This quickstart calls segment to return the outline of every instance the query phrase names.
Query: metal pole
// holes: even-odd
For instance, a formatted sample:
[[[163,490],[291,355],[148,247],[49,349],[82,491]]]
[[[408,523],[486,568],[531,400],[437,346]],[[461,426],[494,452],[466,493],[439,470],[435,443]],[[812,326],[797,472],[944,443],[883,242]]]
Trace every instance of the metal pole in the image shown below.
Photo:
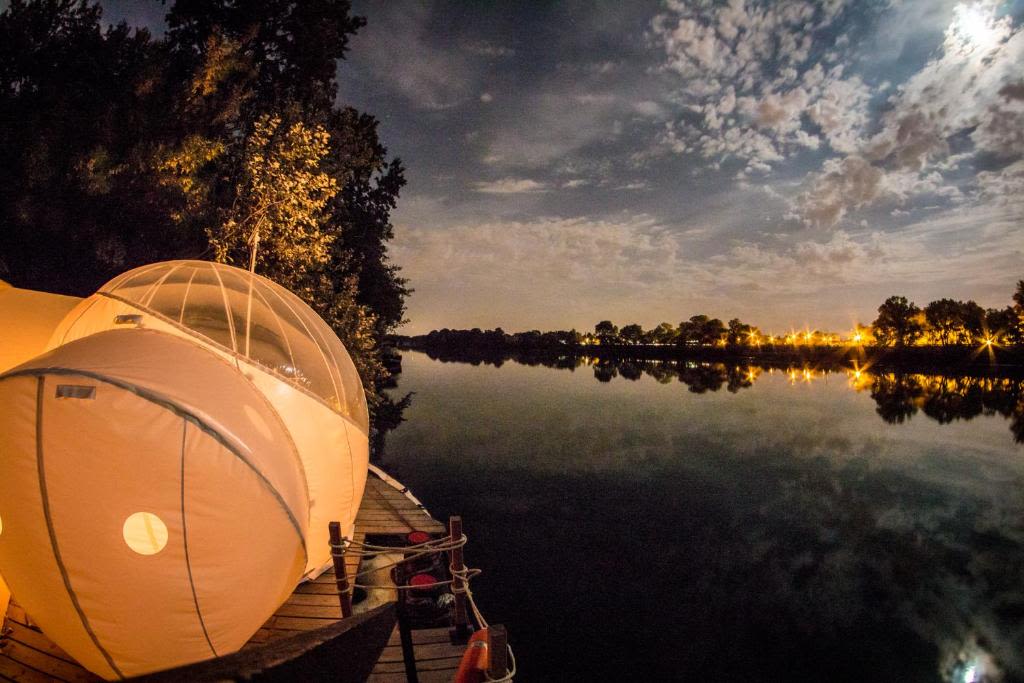
[[[508,672],[508,657],[507,632],[504,625],[491,625],[488,629],[488,669],[487,674],[489,678],[498,679],[505,677]]]
[[[332,521],[329,525],[331,552],[336,579],[336,583],[343,619],[352,616],[352,600],[344,558],[345,551],[340,531],[340,522]]]
[[[468,638],[470,633],[465,595],[466,581],[455,573],[462,573],[465,569],[463,553],[463,548],[459,546],[451,549],[449,553],[453,576],[454,612],[453,623],[454,621],[453,642],[465,642]],[[453,546],[460,541],[463,535],[461,516],[451,516],[449,520],[450,541]]]
[[[398,588],[397,615],[399,632],[407,683],[418,683],[418,675],[407,602],[407,590],[402,589],[405,582],[405,573],[403,565],[397,565],[392,573],[393,581]]]

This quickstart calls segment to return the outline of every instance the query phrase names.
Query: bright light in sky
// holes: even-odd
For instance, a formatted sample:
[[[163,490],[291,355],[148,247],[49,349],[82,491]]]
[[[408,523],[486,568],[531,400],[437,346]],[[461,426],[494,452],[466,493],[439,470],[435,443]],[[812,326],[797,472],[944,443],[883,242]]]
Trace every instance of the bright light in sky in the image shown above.
[[[994,17],[991,11],[987,10],[980,4],[965,5],[961,4],[954,9],[954,18],[950,27],[953,33],[962,39],[962,50],[969,53],[978,50],[984,51],[996,46],[998,42],[1000,33],[996,26]]]
[[[920,306],[941,298],[972,299],[985,308],[1006,306],[1020,273],[1024,212],[1024,17],[1020,0],[902,0],[895,2],[774,0],[596,3],[584,11],[572,3],[505,4],[426,0],[414,5],[354,0],[354,11],[368,18],[338,70],[341,100],[376,115],[389,152],[403,159],[409,179],[396,212],[392,257],[412,286],[406,334],[444,328],[591,329],[598,320],[654,326],[699,314],[751,323],[770,333],[806,321],[810,330],[850,329],[851,322],[870,323],[886,296],[901,294]],[[804,333],[791,333],[785,342],[804,344]],[[412,48],[417,59],[394,59]]]

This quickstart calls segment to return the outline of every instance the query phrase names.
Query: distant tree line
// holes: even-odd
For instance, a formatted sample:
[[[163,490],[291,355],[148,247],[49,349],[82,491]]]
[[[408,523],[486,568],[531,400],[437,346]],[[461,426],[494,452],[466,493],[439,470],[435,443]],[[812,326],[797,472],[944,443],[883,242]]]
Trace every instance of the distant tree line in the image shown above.
[[[421,336],[406,338],[406,343],[425,348],[440,348],[584,350],[588,347],[611,347],[626,351],[643,347],[709,348],[718,347],[737,350],[770,350],[791,348],[878,347],[899,349],[915,346],[978,348],[1007,347],[1024,347],[1024,280],[1020,280],[1012,297],[1012,304],[1004,308],[985,309],[973,301],[942,299],[930,303],[922,309],[903,296],[891,296],[879,306],[877,318],[869,325],[857,324],[854,329],[844,333],[816,330],[794,331],[782,334],[767,334],[758,327],[735,318],[727,322],[704,315],[695,315],[677,325],[665,321],[649,330],[634,322],[620,327],[609,320],[598,321],[592,332],[575,330],[546,332],[534,331],[509,334],[500,329],[436,330]]]

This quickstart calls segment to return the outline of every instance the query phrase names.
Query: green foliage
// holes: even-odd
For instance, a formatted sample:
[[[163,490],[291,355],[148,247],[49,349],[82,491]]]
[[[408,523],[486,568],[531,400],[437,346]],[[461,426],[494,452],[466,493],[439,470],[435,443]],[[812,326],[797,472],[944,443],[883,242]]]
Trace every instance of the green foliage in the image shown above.
[[[322,163],[328,152],[329,134],[320,126],[308,127],[301,122],[283,124],[281,118],[264,115],[255,122],[252,132],[240,148],[239,171],[233,202],[219,211],[219,219],[207,232],[216,260],[244,267],[254,267],[260,273],[297,291],[314,284],[313,275],[321,272],[328,261],[330,245],[336,237],[326,230],[326,206],[338,191],[337,180],[323,170]]]
[[[622,341],[629,344],[638,344],[642,339],[644,330],[641,325],[634,323],[625,326],[620,330],[619,334]]]
[[[597,323],[594,328],[595,334],[602,343],[614,343],[617,341],[618,331],[618,327],[608,320],[604,320]]]
[[[373,117],[336,104],[338,62],[348,50],[348,37],[365,24],[344,0],[284,1],[177,0],[169,9],[167,34],[159,39],[123,24],[103,30],[100,6],[71,0],[13,1],[0,15],[0,159],[0,276],[19,286],[84,295],[123,270],[148,262],[176,258],[212,258],[248,268],[256,245],[256,270],[294,290],[327,319],[349,347],[369,391],[386,375],[378,357],[379,339],[402,322],[408,288],[389,258],[386,243],[394,237],[390,216],[405,180],[401,161],[388,158]]]
[[[760,337],[760,330],[735,318],[728,322],[726,334],[726,341],[729,346],[736,346],[746,344]]]
[[[903,296],[891,296],[878,309],[878,317],[873,324],[875,337],[881,345],[902,347],[912,345],[924,332],[924,326],[920,318],[921,310]]]
[[[932,302],[925,307],[924,312],[934,339],[944,346],[950,345],[963,338],[966,333],[965,317],[967,312],[964,303],[950,299],[942,299]]]
[[[694,315],[689,320],[679,323],[677,342],[681,344],[713,345],[719,343],[726,334],[727,329],[724,323],[719,319],[709,317],[705,315]]]

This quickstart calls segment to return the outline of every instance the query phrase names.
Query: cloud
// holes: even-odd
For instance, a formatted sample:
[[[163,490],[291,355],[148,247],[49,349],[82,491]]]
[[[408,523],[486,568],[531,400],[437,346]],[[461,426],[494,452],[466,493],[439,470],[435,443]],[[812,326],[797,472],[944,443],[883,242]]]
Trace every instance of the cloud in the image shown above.
[[[1024,171],[1024,160],[1014,163],[998,171],[985,171],[978,174],[977,179],[977,189],[980,199],[991,201],[997,206],[1015,208],[1019,214],[1024,215]]]
[[[836,231],[829,242],[824,243],[805,241],[798,243],[794,249],[794,253],[801,266],[815,270],[824,270],[830,274],[835,268],[844,268],[861,262],[883,258],[886,254],[881,233],[872,233],[868,242],[864,244],[853,241],[849,235],[842,231]]]
[[[805,148],[817,149],[820,139],[804,129],[806,118],[818,126],[833,149],[844,152],[853,150],[853,142],[866,124],[869,90],[858,77],[844,78],[842,65],[826,70],[819,64],[809,66],[811,51],[823,49],[831,38],[827,30],[843,10],[844,2],[817,3],[805,2],[772,3],[732,1],[725,5],[669,3],[669,11],[656,16],[651,22],[650,39],[664,50],[666,58],[661,69],[679,77],[675,99],[682,108],[670,135],[676,152],[698,151],[705,158],[723,160],[730,157],[771,165]],[[848,50],[849,38],[832,41],[836,50]],[[685,113],[689,111],[701,114],[698,121]]]
[[[864,282],[878,271],[879,263],[891,252],[882,233],[874,232],[858,240],[844,231],[836,231],[827,242],[805,240],[786,245],[771,247],[748,241],[737,241],[728,252],[712,259],[718,269],[723,269],[733,273],[729,284],[739,289],[752,285],[769,283],[773,292],[812,293],[837,283]]]
[[[501,45],[480,40],[464,43],[463,49],[475,55],[494,58],[509,58],[515,56],[516,52],[514,49]]]
[[[665,111],[663,107],[656,102],[649,100],[645,100],[636,103],[633,106],[634,111],[641,115],[653,118],[660,118],[665,115]]]
[[[1022,88],[1018,70],[1024,61],[1024,31],[1014,27],[1009,16],[997,17],[992,2],[957,6],[945,33],[941,51],[895,90],[877,124],[878,131],[869,137],[862,134],[867,120],[861,118],[852,126],[844,126],[845,134],[829,137],[832,148],[849,154],[840,162],[826,161],[821,172],[808,175],[809,188],[801,196],[797,212],[806,224],[830,228],[852,210],[871,205],[877,198],[892,197],[904,202],[911,196],[929,194],[955,202],[964,200],[964,192],[943,175],[982,153],[1011,162],[1024,156],[1024,102],[1016,96]],[[1014,177],[988,174],[977,179],[986,186],[976,197],[985,197],[1014,188]],[[951,139],[965,135],[974,148],[953,154]],[[812,108],[812,116],[828,136],[831,118]],[[865,102],[866,92],[861,88],[846,93],[845,98]],[[830,110],[840,116],[844,110],[840,96]],[[835,83],[830,87],[838,94],[851,85],[849,80],[841,87]]]
[[[451,108],[473,97],[474,85],[481,75],[479,60],[470,52],[444,45],[433,39],[431,23],[433,9],[424,2],[410,5],[382,4],[377,10],[374,19],[352,39],[355,63],[370,73],[375,86],[388,89],[404,97],[414,108],[428,110],[443,110]],[[407,59],[400,56],[414,54],[416,59]]]
[[[480,101],[484,103],[489,103],[493,101],[493,97],[489,92],[485,92],[480,95]]]
[[[488,143],[488,154],[502,159],[503,163],[511,167],[535,169],[548,168],[557,163],[564,163],[590,144],[598,144],[612,140],[621,132],[621,120],[632,112],[630,104],[612,93],[592,91],[583,84],[567,85],[559,82],[558,87],[545,87],[527,96],[520,102],[521,108],[504,112],[506,118],[500,134],[493,137]]]
[[[880,184],[884,175],[882,170],[860,157],[851,156],[840,160],[830,160],[825,163],[822,172],[815,176],[811,182],[811,187],[798,198],[799,216],[806,224],[816,227],[830,227],[838,222],[848,211],[868,204],[876,198],[880,191]]]
[[[485,181],[477,182],[474,188],[476,192],[491,194],[510,194],[544,192],[548,189],[546,184],[531,179],[519,178],[505,178],[493,181]]]
[[[1000,91],[1009,86],[1012,93],[1024,55],[1024,33],[1013,27],[1010,17],[996,18],[991,2],[972,5],[958,5],[946,31],[941,53],[899,87],[889,102],[890,107],[881,120],[881,130],[865,145],[865,153],[871,158],[897,167],[919,170],[949,154],[949,137],[988,122],[988,132],[993,133],[1000,126],[990,121],[992,110],[1007,103]],[[986,141],[983,133],[975,142]]]
[[[629,316],[639,300],[664,300],[666,291],[690,293],[711,283],[686,261],[682,240],[655,219],[644,214],[615,216],[604,219],[544,217],[522,220],[470,218],[456,225],[437,225],[419,213],[416,222],[400,228],[394,248],[395,261],[403,264],[403,274],[416,282],[417,294],[412,298],[410,315],[420,326],[527,326],[554,329],[577,324],[592,325],[591,317],[605,315]],[[531,303],[525,312],[523,302]]]

